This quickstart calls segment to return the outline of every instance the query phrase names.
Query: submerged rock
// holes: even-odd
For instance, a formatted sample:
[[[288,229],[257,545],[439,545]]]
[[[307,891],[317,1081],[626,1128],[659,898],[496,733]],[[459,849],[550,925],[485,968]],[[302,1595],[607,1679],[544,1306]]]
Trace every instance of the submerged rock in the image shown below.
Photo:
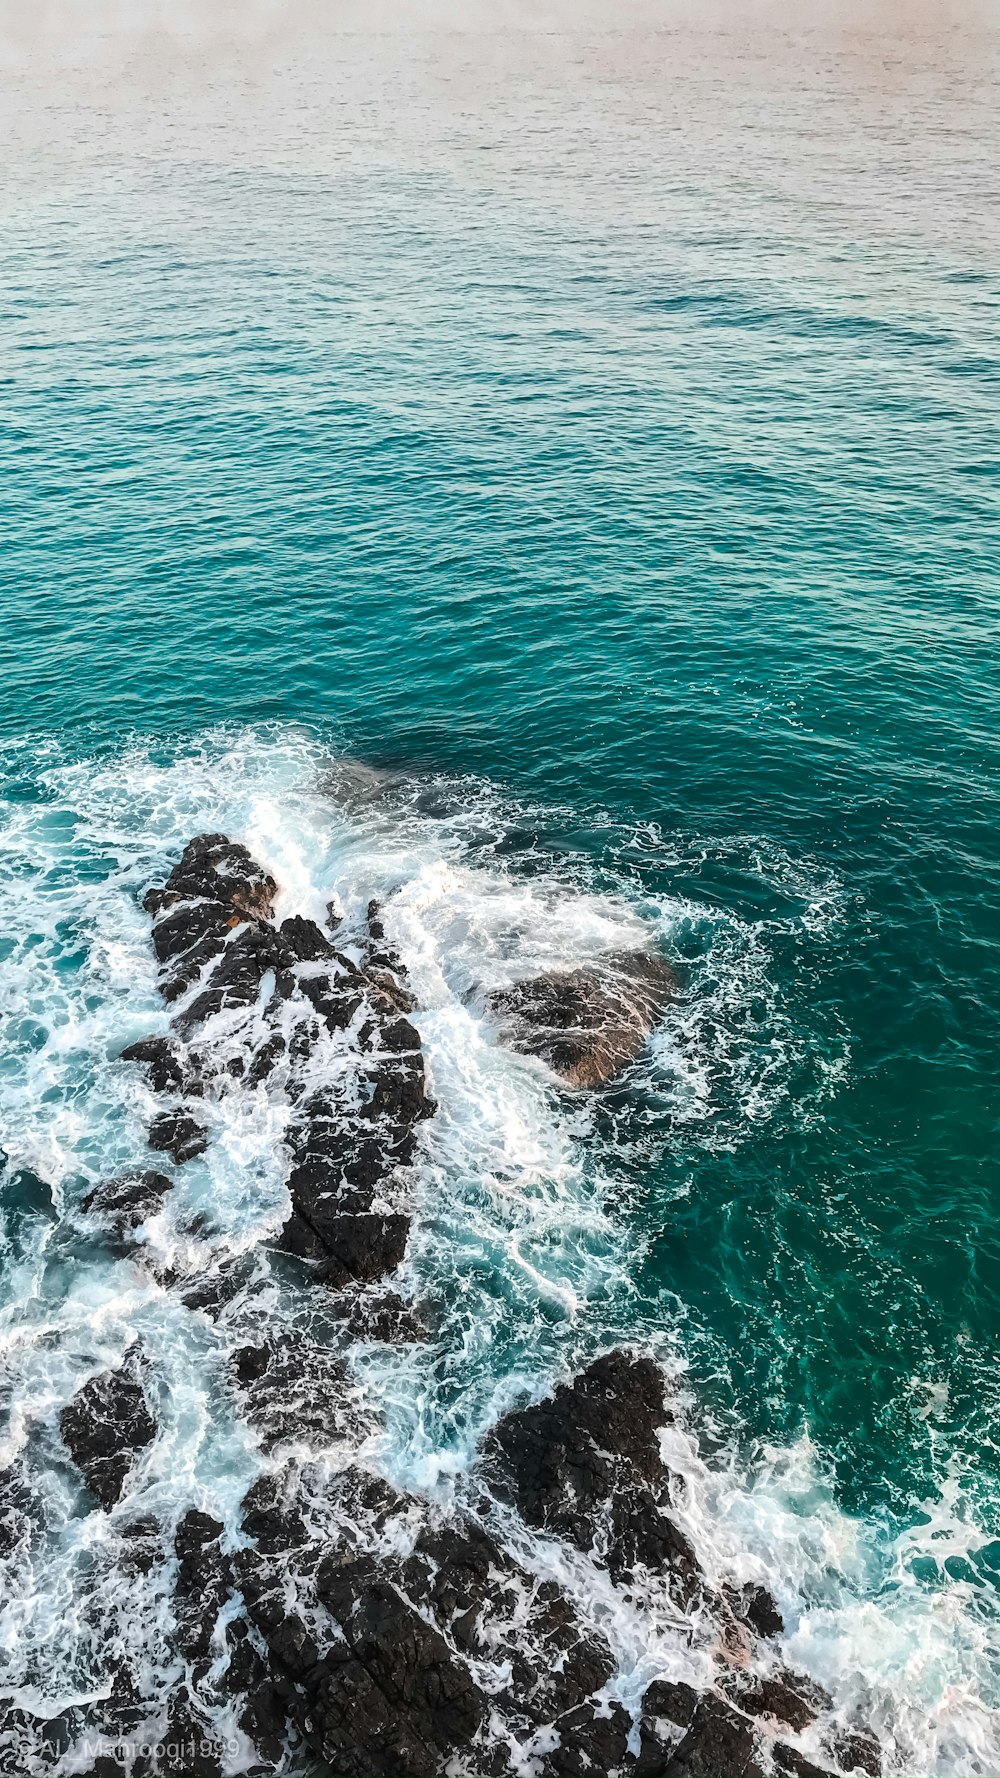
[[[73,1459],[105,1511],[109,1511],[122,1496],[135,1456],[155,1439],[157,1429],[142,1387],[139,1355],[134,1347],[120,1368],[92,1378],[61,1411],[59,1424],[62,1437]]]
[[[663,1378],[653,1359],[617,1350],[601,1357],[570,1384],[560,1385],[547,1400],[503,1418],[487,1439],[485,1453],[501,1494],[514,1502],[528,1523],[565,1537],[584,1551],[598,1550],[614,1579],[629,1578],[639,1566],[668,1576],[671,1591],[680,1603],[688,1604],[698,1595],[702,1582],[693,1547],[669,1515],[671,1475],[661,1459],[657,1430],[673,1418],[665,1404]]]
[[[636,1059],[674,991],[673,975],[666,961],[653,951],[638,950],[618,953],[573,970],[549,972],[491,993],[487,1004],[501,1018],[503,1034],[514,1049],[542,1060],[573,1087],[592,1088],[604,1085]]]

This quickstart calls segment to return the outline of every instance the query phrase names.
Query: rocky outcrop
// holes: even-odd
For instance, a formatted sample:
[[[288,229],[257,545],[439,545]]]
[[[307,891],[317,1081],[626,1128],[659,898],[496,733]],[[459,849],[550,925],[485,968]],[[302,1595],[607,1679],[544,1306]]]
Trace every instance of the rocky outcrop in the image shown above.
[[[140,1357],[134,1347],[120,1368],[92,1378],[63,1409],[60,1416],[60,1432],[70,1454],[105,1511],[109,1511],[121,1498],[136,1455],[154,1440],[157,1429],[143,1390]]]
[[[149,1146],[155,1150],[169,1153],[179,1166],[203,1153],[208,1145],[207,1131],[195,1118],[182,1112],[167,1111],[154,1118],[148,1133]]]
[[[674,991],[673,974],[664,959],[650,950],[619,952],[573,970],[548,972],[490,993],[488,1005],[501,1022],[501,1033],[514,1049],[543,1061],[571,1086],[587,1089],[605,1085],[637,1058]]]
[[[672,1595],[689,1606],[700,1592],[701,1580],[693,1548],[669,1513],[671,1489],[676,1483],[661,1459],[656,1430],[673,1418],[665,1403],[662,1373],[650,1358],[617,1351],[599,1359],[569,1385],[560,1385],[549,1399],[502,1419],[487,1442],[487,1458],[495,1468],[500,1492],[515,1503],[527,1522],[567,1538],[584,1551],[597,1551],[614,1579],[629,1579],[638,1568],[667,1575]]]
[[[82,1200],[81,1211],[95,1218],[108,1234],[119,1241],[127,1242],[144,1223],[159,1210],[173,1183],[168,1176],[153,1169],[122,1174],[99,1184]]]
[[[153,1701],[143,1695],[142,1663],[114,1646],[97,1702],[68,1712],[59,1732],[68,1751],[89,1728],[156,1739],[153,1757],[109,1754],[94,1770],[215,1774],[235,1767],[216,1730],[223,1721],[245,1738],[241,1771],[323,1769],[351,1778],[435,1778],[446,1771],[491,1778],[526,1769],[540,1778],[749,1778],[756,1773],[822,1774],[795,1740],[818,1746],[830,1699],[778,1661],[779,1612],[764,1587],[713,1588],[681,1523],[683,1484],[662,1459],[660,1434],[678,1412],[649,1353],[617,1349],[497,1424],[448,1508],[393,1488],[368,1466],[379,1418],[349,1365],[351,1342],[421,1338],[427,1333],[401,1282],[384,1288],[405,1257],[410,1227],[407,1182],[423,1123],[432,1113],[411,986],[376,901],[363,919],[324,928],[301,916],[275,922],[276,882],[243,846],[215,833],[192,841],[164,884],[145,895],[171,1031],[128,1046],[157,1100],[149,1144],[181,1167],[205,1150],[216,1109],[238,1080],[287,1112],[288,1214],[276,1245],[204,1265],[211,1225],[199,1221],[190,1272],[156,1280],[203,1320],[199,1331],[217,1342],[222,1398],[258,1444],[263,1472],[231,1524],[184,1500],[180,1521],[119,1513],[101,1528],[121,1576],[148,1577],[158,1588],[166,1683]],[[578,1086],[604,1084],[636,1056],[672,990],[666,964],[638,951],[508,990],[493,1001],[512,1041]],[[157,1433],[136,1351],[119,1370],[92,1379],[62,1412],[62,1437],[104,1510],[124,1499],[133,1462]],[[138,1171],[101,1183],[83,1202],[95,1229],[134,1258],[145,1221],[171,1204],[168,1174]],[[608,1628],[620,1609],[677,1625],[677,1658],[628,1711]],[[20,1536],[20,1501],[11,1492],[10,1536]],[[590,1576],[603,1606],[593,1609],[579,1576]],[[545,1534],[544,1562],[525,1528]],[[844,1740],[831,1761],[856,1753]]]

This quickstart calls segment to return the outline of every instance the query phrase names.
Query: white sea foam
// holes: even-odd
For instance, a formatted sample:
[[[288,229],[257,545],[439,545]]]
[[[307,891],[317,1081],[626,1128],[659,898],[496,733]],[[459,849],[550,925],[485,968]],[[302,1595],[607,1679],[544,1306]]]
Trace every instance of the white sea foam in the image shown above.
[[[322,919],[331,899],[344,916],[344,945],[374,896],[410,971],[437,1114],[421,1130],[407,1280],[434,1307],[439,1336],[425,1347],[354,1347],[355,1370],[383,1417],[367,1450],[393,1480],[447,1501],[469,1471],[479,1438],[498,1414],[629,1330],[635,1288],[636,1232],[621,1208],[620,1144],[598,1128],[590,1098],[562,1090],[541,1064],[501,1047],[483,1007],[489,989],[628,945],[657,942],[685,968],[683,989],[633,1075],[637,1122],[655,1144],[683,1129],[728,1147],[785,1103],[810,1041],[772,979],[774,917],[757,921],[691,900],[640,894],[626,868],[504,851],[514,810],[490,785],[432,783],[344,768],[310,734],[288,732],[214,736],[170,753],[137,746],[112,760],[33,762],[43,800],[9,805],[0,845],[7,958],[0,981],[0,1101],[7,1169],[2,1209],[6,1294],[0,1314],[0,1371],[8,1417],[0,1435],[0,1465],[22,1465],[43,1532],[3,1564],[0,1653],[15,1698],[48,1716],[101,1690],[107,1647],[134,1654],[152,1698],[177,1680],[164,1651],[170,1587],[161,1566],[122,1581],[120,1528],[145,1512],[172,1523],[191,1505],[216,1513],[236,1538],[241,1496],[266,1462],[224,1384],[224,1335],[157,1281],[170,1267],[189,1274],[268,1243],[286,1216],[285,1104],[279,1087],[237,1087],[203,1104],[211,1141],[147,1225],[144,1259],[116,1258],[83,1233],[78,1205],[95,1181],[151,1162],[145,1134],[155,1101],[139,1073],[116,1060],[123,1044],[169,1024],[157,990],[141,890],[168,870],[193,832],[219,829],[243,840],[280,881],[278,912]],[[983,1540],[954,1474],[904,1533],[845,1514],[821,1459],[805,1436],[790,1449],[702,1456],[680,1426],[667,1434],[669,1464],[684,1481],[679,1511],[715,1579],[765,1581],[785,1613],[787,1658],[830,1686],[844,1722],[854,1709],[880,1729],[891,1771],[959,1774],[1000,1770],[997,1627],[970,1583],[938,1587],[918,1578],[921,1557],[959,1554]],[[159,1436],[138,1461],[131,1494],[109,1515],[82,1512],[80,1484],[57,1436],[58,1412],[87,1377],[118,1362],[136,1339],[146,1355]],[[705,1678],[709,1655],[663,1595],[626,1601],[585,1558],[511,1524],[510,1533],[531,1566],[557,1577],[610,1636],[621,1663],[616,1694],[632,1705],[653,1676]],[[747,858],[788,900],[783,922],[819,942],[837,915],[837,886],[819,871],[746,845]],[[837,1033],[814,1073],[815,1104],[849,1065]],[[683,1388],[683,1328],[662,1327],[661,1356]],[[255,1312],[295,1315],[275,1279]],[[336,1033],[313,1062],[319,1079],[339,1067]],[[667,842],[650,830],[627,843],[663,852]]]

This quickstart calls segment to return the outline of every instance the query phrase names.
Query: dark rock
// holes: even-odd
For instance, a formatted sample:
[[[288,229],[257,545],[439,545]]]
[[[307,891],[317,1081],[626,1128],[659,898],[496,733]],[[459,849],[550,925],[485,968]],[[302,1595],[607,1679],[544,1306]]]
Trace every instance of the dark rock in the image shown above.
[[[133,1232],[158,1211],[173,1185],[168,1175],[152,1170],[124,1174],[100,1183],[82,1200],[81,1208],[84,1213],[95,1216],[115,1235],[122,1238]]]
[[[591,1703],[582,1704],[558,1717],[553,1724],[560,1737],[560,1744],[545,1760],[544,1770],[561,1778],[598,1778],[620,1770],[626,1763],[630,1719],[619,1703],[613,1702],[599,1715]]]
[[[405,1256],[411,1218],[399,1213],[381,1215],[370,1214],[344,1215],[330,1220],[324,1227],[322,1236],[325,1256],[317,1272],[318,1279],[336,1289],[356,1282],[371,1282],[388,1276],[396,1270]]]
[[[247,1009],[257,1004],[265,975],[270,971],[277,972],[286,960],[286,953],[272,927],[255,925],[225,937],[215,951],[219,959],[207,983],[175,1020],[176,1028],[183,1034],[189,1033],[220,1012]]]
[[[202,1512],[192,1509],[179,1522],[175,1536],[175,1552],[179,1563],[175,1594],[175,1609],[178,1645],[189,1660],[204,1661],[208,1655],[219,1614],[231,1591],[230,1562],[220,1546],[224,1525]]]
[[[517,1505],[527,1522],[562,1535],[586,1551],[604,1541],[608,1568],[614,1579],[628,1576],[638,1566],[667,1572],[675,1597],[687,1604],[698,1594],[701,1580],[692,1545],[667,1514],[671,1477],[661,1460],[656,1430],[672,1418],[664,1403],[662,1375],[652,1359],[615,1351],[599,1359],[569,1385],[560,1385],[549,1399],[502,1419],[487,1441],[484,1453],[498,1474],[498,1490]]]
[[[205,834],[191,840],[162,888],[149,890],[143,900],[144,909],[155,917],[182,900],[216,902],[246,919],[271,919],[277,885],[269,873],[256,863],[245,847],[222,834]]]
[[[166,1778],[221,1778],[222,1766],[226,1751],[225,1743],[208,1720],[195,1705],[187,1688],[182,1686],[173,1695],[170,1701],[165,1729],[156,1751],[156,1770]]]
[[[233,1354],[233,1372],[238,1386],[245,1392],[247,1416],[260,1433],[265,1450],[290,1440],[314,1446],[332,1443],[359,1426],[358,1413],[351,1403],[351,1384],[346,1365],[340,1357],[294,1331],[256,1345],[242,1347]]]
[[[465,1664],[456,1659],[443,1637],[426,1623],[394,1586],[383,1580],[372,1560],[362,1557],[350,1562],[324,1562],[318,1577],[318,1594],[343,1633],[344,1644],[331,1644],[311,1674],[308,1720],[316,1723],[318,1749],[333,1768],[383,1778],[386,1773],[409,1773],[415,1778],[436,1778],[457,1748],[466,1748],[487,1715],[488,1703]]]
[[[148,1574],[164,1557],[163,1535],[158,1520],[149,1514],[119,1528],[123,1547],[119,1562],[119,1569],[124,1575]]]
[[[284,920],[279,929],[282,941],[300,962],[313,962],[337,957],[337,952],[331,941],[314,921],[298,916]]]
[[[832,1700],[824,1690],[806,1677],[780,1668],[776,1673],[764,1676],[737,1670],[725,1678],[724,1688],[728,1697],[749,1715],[770,1717],[789,1726],[795,1733],[800,1732],[815,1720],[820,1711],[832,1706]]]
[[[835,1774],[818,1766],[807,1758],[798,1750],[784,1743],[775,1743],[772,1748],[772,1759],[777,1772],[791,1774],[793,1778],[835,1778]]]
[[[831,1738],[828,1748],[845,1772],[861,1771],[871,1778],[879,1778],[882,1771],[882,1753],[880,1744],[874,1735],[866,1732],[848,1731]]]
[[[673,975],[667,963],[656,952],[621,952],[571,971],[550,972],[492,993],[487,1003],[503,1022],[504,1035],[515,1049],[542,1060],[571,1085],[588,1089],[606,1084],[638,1056],[674,991]]]
[[[726,1596],[738,1616],[749,1625],[760,1637],[768,1639],[781,1635],[784,1630],[784,1622],[773,1596],[763,1585],[748,1583],[740,1589],[726,1589]]]
[[[190,1029],[222,1005],[247,1005],[257,955],[254,945],[246,942],[272,916],[275,881],[252,858],[246,848],[220,835],[203,835],[190,842],[162,888],[149,889],[142,904],[154,918],[153,947],[162,971],[161,988],[166,999],[173,1000],[195,983],[206,966],[225,953],[226,979],[217,986],[218,1004],[199,995],[194,1008],[186,1010],[181,1027]],[[269,928],[273,945],[278,946],[277,936]],[[258,984],[266,963],[257,971]],[[249,922],[249,931],[239,931]]]
[[[708,1693],[701,1698],[687,1732],[674,1750],[664,1770],[665,1778],[756,1778],[764,1772],[758,1756],[758,1744],[751,1724],[716,1695]]]
[[[32,1539],[37,1513],[38,1499],[18,1462],[0,1472],[0,1558],[7,1558],[17,1550],[28,1546]]]
[[[640,1748],[632,1772],[634,1778],[660,1778],[681,1739],[693,1720],[699,1701],[699,1693],[686,1683],[660,1680],[649,1686],[643,1698],[640,1725]]]
[[[337,1301],[336,1310],[339,1325],[345,1339],[379,1344],[398,1345],[422,1343],[431,1337],[425,1310],[421,1305],[408,1302],[393,1291],[377,1292],[359,1291]]]
[[[117,1371],[102,1373],[89,1381],[60,1412],[60,1430],[67,1449],[106,1512],[120,1500],[136,1453],[153,1442],[157,1430],[142,1388],[138,1355],[134,1348]]]
[[[147,1068],[149,1083],[155,1092],[165,1094],[199,1095],[203,1085],[192,1069],[186,1051],[166,1037],[157,1036],[139,1040],[121,1051],[121,1060],[138,1062]]]
[[[148,1135],[149,1144],[153,1149],[170,1153],[177,1164],[183,1164],[203,1153],[209,1144],[206,1129],[191,1116],[178,1112],[164,1112],[156,1117],[150,1127]]]

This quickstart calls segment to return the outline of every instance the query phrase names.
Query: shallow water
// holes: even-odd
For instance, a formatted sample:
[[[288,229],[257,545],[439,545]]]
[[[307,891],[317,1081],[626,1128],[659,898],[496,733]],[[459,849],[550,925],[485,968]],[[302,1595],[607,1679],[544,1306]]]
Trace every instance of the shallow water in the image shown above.
[[[1000,1770],[996,1023],[1000,1002],[996,597],[997,243],[990,235],[996,36],[969,21],[942,34],[729,31],[457,36],[215,44],[198,72],[170,43],[102,53],[55,79],[41,54],[6,95],[0,454],[3,709],[3,1338],[13,1385],[6,1449],[33,1442],[49,1462],[58,1548],[3,1597],[0,1638],[16,1684],[57,1708],[85,1683],[87,1630],[68,1607],[86,1552],[53,1422],[78,1380],[139,1332],[157,1365],[164,1436],[144,1482],[151,1506],[200,1502],[231,1516],[260,1456],[222,1412],[196,1325],[140,1274],[74,1245],[70,1217],[92,1181],[144,1155],[145,1089],[114,1060],[124,1044],[164,1021],[137,894],[202,827],[242,837],[279,878],[285,913],[390,894],[392,930],[413,974],[439,1112],[423,1136],[411,1270],[443,1318],[440,1342],[402,1355],[359,1349],[357,1371],[385,1401],[379,1460],[395,1477],[445,1492],[501,1406],[624,1333],[652,1340],[694,1402],[691,1510],[707,1561],[771,1579],[786,1614],[790,1655],[876,1716],[892,1771]],[[565,1098],[537,1068],[496,1048],[480,995],[491,982],[651,936],[674,962],[682,992],[638,1068],[601,1098]],[[206,1205],[232,1251],[251,1247],[284,1218],[281,1107],[235,1096],[153,1236],[164,1258]],[[352,760],[386,771],[377,795],[336,791]],[[621,1626],[623,1673],[654,1658]]]

